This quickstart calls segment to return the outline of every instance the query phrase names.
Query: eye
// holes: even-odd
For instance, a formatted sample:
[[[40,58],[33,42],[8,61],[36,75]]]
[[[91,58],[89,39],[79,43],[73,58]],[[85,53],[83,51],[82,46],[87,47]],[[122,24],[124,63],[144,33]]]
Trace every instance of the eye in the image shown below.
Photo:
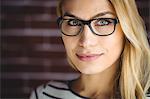
[[[81,26],[81,22],[79,20],[75,19],[72,19],[68,20],[68,25],[73,26]]]
[[[108,25],[112,23],[113,23],[111,19],[98,19],[95,23],[96,26],[103,26]]]

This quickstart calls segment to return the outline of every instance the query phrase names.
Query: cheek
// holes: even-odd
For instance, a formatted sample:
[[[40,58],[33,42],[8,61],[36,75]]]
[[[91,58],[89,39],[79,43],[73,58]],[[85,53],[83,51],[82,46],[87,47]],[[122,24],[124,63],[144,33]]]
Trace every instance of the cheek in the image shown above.
[[[102,47],[105,51],[106,52],[104,56],[99,60],[98,59],[97,63],[102,65],[100,66],[103,67],[103,69],[105,69],[111,66],[117,65],[116,62],[118,62],[119,59],[122,53],[124,46],[124,36],[122,35],[117,35],[117,32],[116,35],[112,35],[108,36],[107,40],[105,40],[107,39],[103,40],[103,44]]]
[[[117,31],[116,34],[112,35],[112,37],[110,36],[108,40],[107,40],[105,45],[104,45],[107,51],[108,51],[108,55],[112,56],[111,58],[113,58],[113,55],[115,57],[117,58],[118,56],[119,58],[122,52],[124,47],[124,42],[125,44],[124,40],[125,42],[124,37],[124,33],[123,35],[122,31]]]
[[[64,36],[62,36],[63,41],[66,51],[66,53],[70,56],[72,54],[72,50],[76,47],[76,40],[73,38],[68,37]]]

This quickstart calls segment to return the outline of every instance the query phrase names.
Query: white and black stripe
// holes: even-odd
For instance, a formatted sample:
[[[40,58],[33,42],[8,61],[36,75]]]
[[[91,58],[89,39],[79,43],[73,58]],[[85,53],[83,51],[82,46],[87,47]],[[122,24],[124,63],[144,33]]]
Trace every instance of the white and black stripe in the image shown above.
[[[82,96],[72,90],[71,89],[70,81],[64,82],[51,81],[51,82],[48,83],[48,84],[38,87],[32,94],[30,98],[31,99],[90,99],[90,98]],[[118,91],[114,98],[115,99],[121,99],[121,96]],[[148,92],[147,94],[146,97],[147,95],[146,99],[150,99],[150,95]]]
[[[79,95],[71,90],[70,89],[68,83],[69,82],[61,82],[51,81],[51,82],[45,85],[38,87],[31,96],[30,99],[90,99]]]

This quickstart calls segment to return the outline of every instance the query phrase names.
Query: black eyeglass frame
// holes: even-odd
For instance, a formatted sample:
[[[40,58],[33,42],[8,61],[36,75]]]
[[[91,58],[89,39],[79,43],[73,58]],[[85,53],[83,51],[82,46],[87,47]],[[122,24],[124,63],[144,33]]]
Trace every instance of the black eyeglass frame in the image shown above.
[[[88,20],[83,20],[75,18],[77,20],[81,22],[82,23],[80,31],[76,34],[74,35],[69,35],[64,33],[61,28],[61,24],[63,23],[63,20],[71,20],[69,19],[63,18],[62,16],[58,17],[57,22],[58,25],[61,30],[62,33],[67,36],[76,36],[80,34],[80,32],[81,34],[84,28],[84,25],[88,25],[88,26],[92,32],[94,34],[100,36],[107,36],[113,34],[115,30],[117,22],[118,24],[119,22],[118,18],[113,18],[115,19],[111,18],[96,18]],[[99,19],[109,19],[113,20],[114,26],[114,28],[113,32],[105,35],[101,35],[94,32],[92,28],[91,23],[93,20],[98,20]]]

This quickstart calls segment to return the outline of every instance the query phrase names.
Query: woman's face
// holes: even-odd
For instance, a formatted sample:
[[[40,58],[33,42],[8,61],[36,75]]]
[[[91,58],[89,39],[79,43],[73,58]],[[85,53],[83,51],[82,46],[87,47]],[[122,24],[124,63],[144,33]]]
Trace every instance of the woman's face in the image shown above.
[[[67,36],[63,34],[62,33],[62,38],[64,43],[67,55],[69,59],[76,67],[81,73],[88,74],[94,74],[99,73],[103,71],[112,66],[118,66],[118,62],[121,54],[123,50],[124,44],[124,35],[121,28],[119,22],[116,26],[114,33],[110,35],[106,36],[99,36],[94,34],[90,29],[88,25],[84,25],[84,29],[83,30],[79,35],[75,36]],[[64,4],[62,10],[64,15],[65,14],[67,13],[67,15],[63,17],[65,18],[74,18],[73,16],[74,16],[79,19],[85,20],[89,20],[95,18],[113,18],[113,19],[117,17],[114,9],[108,0],[66,0]]]

